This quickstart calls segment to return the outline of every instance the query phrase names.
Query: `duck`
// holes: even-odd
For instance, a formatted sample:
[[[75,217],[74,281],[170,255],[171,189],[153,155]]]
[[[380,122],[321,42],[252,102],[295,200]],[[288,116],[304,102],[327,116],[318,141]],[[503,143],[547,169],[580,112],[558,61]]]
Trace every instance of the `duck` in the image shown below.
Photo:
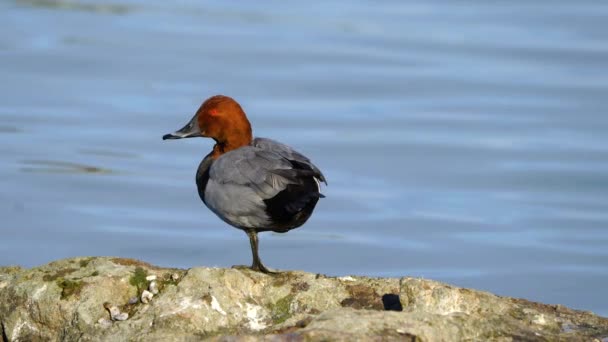
[[[229,96],[215,95],[204,101],[191,119],[183,128],[163,136],[163,140],[203,137],[214,139],[215,143],[212,149],[199,164],[195,179],[199,197],[206,206],[222,220],[233,227],[242,230],[248,235],[253,259],[250,269],[264,273],[278,273],[263,265],[258,250],[258,233],[266,231],[284,233],[304,225],[311,216],[319,200],[325,197],[321,192],[321,183],[327,184],[325,176],[307,157],[287,145],[268,138],[253,137],[251,125],[244,111],[238,102]]]

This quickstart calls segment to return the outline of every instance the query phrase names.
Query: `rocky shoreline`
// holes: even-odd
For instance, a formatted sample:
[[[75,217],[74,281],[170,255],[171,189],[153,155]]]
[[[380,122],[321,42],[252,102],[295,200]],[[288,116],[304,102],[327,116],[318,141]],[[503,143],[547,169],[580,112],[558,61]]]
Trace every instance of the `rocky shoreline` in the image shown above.
[[[63,259],[37,268],[0,267],[0,341],[196,341],[204,339],[223,341],[252,341],[259,340],[282,341],[318,340],[475,341],[608,341],[608,320],[589,312],[577,311],[558,305],[547,305],[448,285],[430,280],[406,277],[402,278],[333,277],[301,272],[286,272],[275,275],[266,275],[245,269],[197,268],[186,270],[157,267],[138,260],[102,257]]]

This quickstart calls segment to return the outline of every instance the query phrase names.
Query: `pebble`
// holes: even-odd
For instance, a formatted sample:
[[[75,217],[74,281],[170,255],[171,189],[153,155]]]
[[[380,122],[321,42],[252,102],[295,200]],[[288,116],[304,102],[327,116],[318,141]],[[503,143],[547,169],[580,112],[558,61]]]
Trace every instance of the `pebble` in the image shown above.
[[[155,275],[150,275],[146,277],[146,280],[149,281],[153,281],[157,279],[157,276]]]
[[[99,324],[103,327],[108,327],[112,325],[112,321],[106,318],[101,318],[98,320],[98,324]]]
[[[177,281],[180,277],[179,274],[175,273],[174,272],[171,276],[171,278],[173,281]]]
[[[109,306],[111,307],[107,308],[110,313],[112,320],[114,320],[114,317],[120,314],[120,309],[118,307],[114,306]]]
[[[153,294],[155,295],[159,293],[158,285],[157,285],[156,281],[151,281],[149,285],[149,291]]]
[[[113,305],[104,305],[105,308],[109,311],[110,315],[112,321],[122,321],[127,320],[129,316],[128,313],[122,313],[118,307]]]
[[[141,302],[145,304],[146,304],[153,298],[153,294],[150,292],[146,290],[145,289],[142,293],[141,298]]]
[[[133,304],[137,304],[139,302],[139,298],[136,296],[129,298],[128,304],[133,305]]]
[[[117,315],[114,318],[115,321],[124,321],[128,319],[129,315],[128,313],[121,313]]]

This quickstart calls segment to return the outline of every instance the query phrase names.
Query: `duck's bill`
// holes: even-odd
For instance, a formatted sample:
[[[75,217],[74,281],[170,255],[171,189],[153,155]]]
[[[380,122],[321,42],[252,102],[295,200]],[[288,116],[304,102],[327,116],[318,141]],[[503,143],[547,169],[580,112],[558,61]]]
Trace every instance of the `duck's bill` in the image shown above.
[[[163,135],[163,140],[174,139],[190,138],[195,137],[202,137],[201,132],[198,125],[197,115],[195,115],[189,123],[178,131],[171,133]]]

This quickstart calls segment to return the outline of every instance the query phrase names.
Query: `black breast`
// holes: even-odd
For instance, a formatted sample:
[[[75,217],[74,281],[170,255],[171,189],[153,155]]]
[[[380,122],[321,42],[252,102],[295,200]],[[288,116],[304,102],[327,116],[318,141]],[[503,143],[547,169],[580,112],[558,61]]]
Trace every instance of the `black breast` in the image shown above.
[[[196,182],[199,195],[202,201],[206,204],[205,197],[204,193],[209,180],[209,176],[210,168],[214,160],[211,155],[213,153],[210,153],[203,159],[199,165],[196,175]]]
[[[314,171],[306,164],[296,162],[292,162],[294,169],[300,171],[297,176],[298,184],[288,184],[285,189],[273,197],[264,201],[266,205],[266,211],[271,220],[273,225],[272,230],[276,232],[285,232],[303,225],[311,215],[320,197],[318,182],[315,178]]]

